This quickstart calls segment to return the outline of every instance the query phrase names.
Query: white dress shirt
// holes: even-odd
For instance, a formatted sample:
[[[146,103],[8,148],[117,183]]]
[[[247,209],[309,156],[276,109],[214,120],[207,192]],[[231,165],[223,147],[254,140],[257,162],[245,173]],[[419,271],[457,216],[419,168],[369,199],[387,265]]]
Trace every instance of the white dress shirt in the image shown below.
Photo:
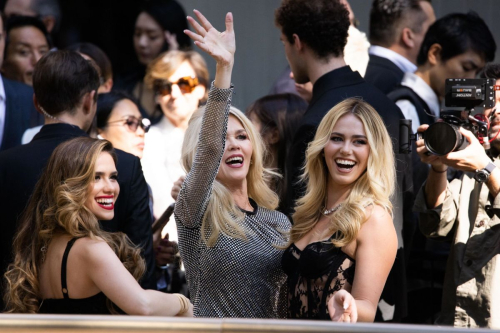
[[[0,148],[1,146],[3,141],[3,137],[6,118],[6,95],[2,78],[0,74]]]
[[[375,45],[372,45],[369,50],[369,54],[371,54],[388,59],[392,62],[398,67],[405,73],[409,72],[414,73],[418,67],[409,60],[403,56],[387,48]]]
[[[158,124],[152,126],[145,137],[145,147],[143,157],[141,162],[146,180],[151,188],[153,197],[153,209],[155,217],[159,218],[170,204],[174,202],[171,196],[171,190],[174,183],[181,176],[186,175],[180,163],[182,146],[185,130],[177,128],[164,116]],[[161,234],[169,233],[169,240],[177,241],[177,232],[176,223],[172,217]]]
[[[423,100],[425,101],[434,116],[439,117],[440,113],[440,105],[439,98],[428,84],[421,78],[415,74],[406,72],[401,84],[410,88]],[[412,120],[412,128],[414,134],[420,125],[420,122],[416,108],[409,100],[400,100],[395,103],[401,110],[405,118]]]

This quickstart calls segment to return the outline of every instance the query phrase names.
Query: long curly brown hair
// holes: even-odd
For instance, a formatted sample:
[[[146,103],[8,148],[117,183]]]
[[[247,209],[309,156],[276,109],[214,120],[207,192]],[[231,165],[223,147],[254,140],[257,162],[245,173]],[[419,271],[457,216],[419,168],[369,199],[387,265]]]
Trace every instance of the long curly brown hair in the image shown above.
[[[54,150],[44,171],[24,212],[13,244],[14,262],[10,264],[5,276],[6,284],[6,291],[4,297],[7,312],[14,313],[38,313],[41,299],[40,294],[39,278],[40,268],[43,262],[43,248],[47,249],[54,234],[68,234],[72,237],[89,237],[93,239],[101,238],[106,241],[136,280],[141,278],[145,270],[145,264],[140,254],[140,249],[134,246],[127,236],[122,233],[109,233],[101,230],[97,218],[84,204],[89,194],[89,190],[94,179],[95,165],[99,155],[103,152],[110,154],[116,163],[116,156],[110,142],[105,140],[98,140],[85,137],[81,137],[64,142]],[[116,309],[108,299],[108,308],[112,313],[116,313]]]

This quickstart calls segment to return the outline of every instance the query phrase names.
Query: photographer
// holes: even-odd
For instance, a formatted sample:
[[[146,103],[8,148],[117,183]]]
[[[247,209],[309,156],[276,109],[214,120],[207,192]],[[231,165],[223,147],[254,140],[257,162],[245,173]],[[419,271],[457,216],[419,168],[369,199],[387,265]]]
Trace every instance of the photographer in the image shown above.
[[[419,191],[415,204],[415,210],[420,213],[419,217],[420,229],[429,238],[452,241],[453,245],[448,260],[443,291],[443,297],[441,313],[436,322],[440,324],[462,327],[500,327],[500,318],[496,312],[500,304],[500,295],[495,292],[495,282],[500,288],[500,270],[496,263],[500,258],[500,230],[497,226],[500,222],[500,171],[499,167],[500,140],[497,136],[500,126],[500,94],[496,95],[496,108],[485,110],[485,116],[490,119],[489,138],[491,142],[491,159],[477,138],[471,132],[460,127],[460,132],[470,144],[464,149],[452,152],[444,156],[428,155],[423,139],[417,140],[417,150],[422,162],[430,164],[430,171],[426,182]],[[487,78],[500,78],[500,65],[491,65],[485,69],[483,76]],[[465,172],[462,177],[449,183],[446,176],[448,166]],[[424,132],[429,125],[421,125],[417,132]]]

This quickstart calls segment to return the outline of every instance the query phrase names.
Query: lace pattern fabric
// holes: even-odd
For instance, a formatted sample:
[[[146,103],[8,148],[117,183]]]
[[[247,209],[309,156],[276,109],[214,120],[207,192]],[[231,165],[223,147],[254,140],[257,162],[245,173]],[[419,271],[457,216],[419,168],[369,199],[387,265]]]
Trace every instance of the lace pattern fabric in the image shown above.
[[[213,184],[218,172],[224,150],[232,89],[218,89],[212,85],[203,120],[196,153],[192,168],[188,174],[179,195],[174,212],[178,230],[180,253],[185,265],[187,279],[195,316],[206,317],[275,318],[282,318],[286,316],[286,276],[279,263],[284,252],[276,247],[285,245],[287,240],[281,231],[288,231],[292,226],[284,214],[259,207],[251,200],[254,211],[246,213],[241,225],[247,236],[247,240],[236,239],[221,234],[213,247],[207,247],[201,236],[201,223],[208,204]]]
[[[339,290],[344,289],[350,292],[354,277],[355,265],[355,261],[346,254],[339,248],[334,247],[332,243],[328,240],[323,242],[316,242],[308,245],[301,251],[293,243],[288,247],[283,256],[282,264],[283,268],[288,276],[287,282],[288,290],[288,317],[294,319],[330,319],[329,315],[327,305],[330,298]]]

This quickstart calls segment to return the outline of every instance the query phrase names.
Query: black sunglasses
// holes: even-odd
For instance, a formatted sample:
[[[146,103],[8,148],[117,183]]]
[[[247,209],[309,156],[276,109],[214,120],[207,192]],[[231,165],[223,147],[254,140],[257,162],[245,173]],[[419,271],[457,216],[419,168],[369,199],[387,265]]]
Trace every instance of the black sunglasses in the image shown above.
[[[108,122],[107,125],[117,123],[122,123],[122,125],[126,125],[131,132],[135,132],[139,126],[143,129],[145,133],[147,133],[151,127],[151,123],[149,119],[145,118],[138,118],[134,116],[129,116],[125,119],[117,120],[116,121]]]

